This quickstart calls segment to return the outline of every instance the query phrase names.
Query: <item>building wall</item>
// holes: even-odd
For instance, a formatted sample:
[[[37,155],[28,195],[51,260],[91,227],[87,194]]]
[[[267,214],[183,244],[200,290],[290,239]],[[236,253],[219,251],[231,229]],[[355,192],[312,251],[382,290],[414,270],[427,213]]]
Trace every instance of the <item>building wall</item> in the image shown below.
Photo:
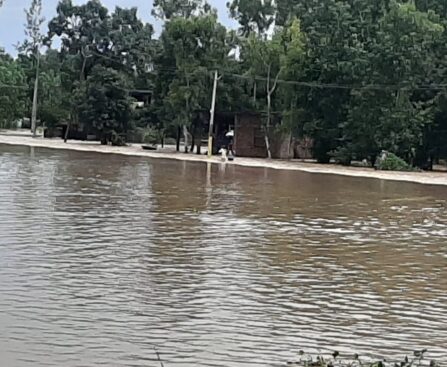
[[[237,157],[245,157],[266,158],[267,156],[264,133],[262,127],[261,116],[254,114],[241,114],[235,116],[235,130],[234,149]],[[272,158],[279,159],[290,159],[294,158],[294,147],[295,145],[290,133],[271,133],[270,140]]]
[[[250,114],[240,114],[235,117],[235,129],[234,148],[236,156],[243,157],[249,157],[264,158],[267,156],[265,142],[263,139],[261,120],[259,116]]]

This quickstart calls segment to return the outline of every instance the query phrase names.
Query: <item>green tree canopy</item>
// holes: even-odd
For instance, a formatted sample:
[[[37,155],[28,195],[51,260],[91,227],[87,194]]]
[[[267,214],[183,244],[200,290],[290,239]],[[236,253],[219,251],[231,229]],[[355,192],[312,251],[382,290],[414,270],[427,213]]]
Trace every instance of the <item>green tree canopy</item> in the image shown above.
[[[11,127],[15,121],[24,117],[24,102],[26,95],[26,83],[25,74],[19,63],[15,61],[0,49],[0,127],[2,128]]]
[[[115,70],[101,66],[95,66],[86,81],[77,97],[77,101],[79,105],[79,114],[81,119],[87,126],[90,131],[97,133],[104,144],[111,140],[113,144],[121,142],[115,136],[128,132],[127,131],[131,116],[131,104],[132,100],[129,96],[128,91],[128,80],[121,74]]]

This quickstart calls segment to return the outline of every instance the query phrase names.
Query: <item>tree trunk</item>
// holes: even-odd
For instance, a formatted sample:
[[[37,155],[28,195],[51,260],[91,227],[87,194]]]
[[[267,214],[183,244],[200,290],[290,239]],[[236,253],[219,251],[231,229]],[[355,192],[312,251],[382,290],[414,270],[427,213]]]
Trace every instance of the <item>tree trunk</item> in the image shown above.
[[[267,129],[266,128],[265,137],[265,141],[267,152],[267,157],[268,159],[272,159],[271,149],[270,146],[270,142]]]
[[[87,59],[83,54],[83,61],[81,70],[80,75],[80,80],[82,83],[85,79],[85,71]]]
[[[69,136],[71,125],[75,125],[75,124],[77,121],[77,112],[73,110],[70,114],[66,129],[64,139],[64,143],[68,143],[67,142]]]
[[[181,128],[179,125],[177,130],[176,145],[176,151],[179,152],[180,150],[180,142],[181,132]]]
[[[86,80],[85,69],[86,69],[87,59],[92,57],[94,55],[86,55],[85,52],[84,48],[85,46],[82,47],[80,52],[82,57],[82,65],[80,75],[80,81],[82,82]]]
[[[196,152],[199,156],[201,153],[202,137],[202,126],[200,126],[198,130],[197,143],[197,152]]]
[[[253,99],[254,107],[256,107],[257,95],[257,84],[255,80],[254,84]]]
[[[34,138],[36,136],[37,122],[37,114],[38,92],[39,79],[40,57],[40,53],[37,49],[36,58],[36,72],[34,85],[33,98],[32,110],[31,123],[31,130]]]
[[[195,137],[196,127],[194,123],[192,126],[192,134],[191,145],[190,150],[192,154],[194,151],[195,141]]]
[[[272,159],[272,155],[271,152],[269,135],[270,131],[271,108],[271,95],[270,91],[268,91],[267,98],[267,121],[265,129],[265,140],[267,152],[267,155],[268,159]],[[269,86],[269,82],[268,80],[268,84]]]
[[[290,134],[288,145],[288,153],[287,151],[288,156],[287,159],[289,159],[294,158],[294,154],[291,154],[292,140],[293,142],[292,134]]]
[[[188,153],[188,142],[189,144],[188,137],[188,131],[186,125],[183,125],[184,142],[184,152],[187,153]]]
[[[70,122],[68,122],[67,125],[64,136],[64,143],[67,143],[68,138],[69,134],[70,126]]]
[[[270,87],[271,69],[271,65],[268,66],[267,88],[267,120],[266,125],[264,130],[265,136],[265,141],[268,159],[271,159],[272,157],[270,146],[270,142],[269,135],[270,130],[271,108],[271,97],[272,91]]]
[[[270,139],[269,139],[271,120],[271,112],[272,96],[277,86],[279,77],[282,71],[281,67],[276,76],[272,87],[271,84],[271,65],[268,65],[267,89],[267,121],[265,131],[265,139],[268,158],[271,159],[272,157],[270,145]]]

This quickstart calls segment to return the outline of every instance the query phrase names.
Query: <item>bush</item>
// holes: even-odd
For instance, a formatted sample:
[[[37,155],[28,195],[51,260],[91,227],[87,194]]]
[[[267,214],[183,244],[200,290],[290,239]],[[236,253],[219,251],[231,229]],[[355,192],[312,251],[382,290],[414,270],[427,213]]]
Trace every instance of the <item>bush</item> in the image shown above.
[[[153,145],[158,144],[161,140],[160,132],[156,129],[151,127],[144,128],[138,127],[131,131],[127,134],[128,138],[132,143],[143,144],[149,144]]]
[[[352,161],[352,155],[351,150],[347,147],[339,147],[334,151],[329,154],[334,158],[334,159],[337,164],[340,164],[346,166],[350,166]]]
[[[124,136],[122,135],[120,135],[114,131],[112,131],[110,139],[112,145],[115,146],[126,146],[126,140]]]
[[[401,171],[405,172],[414,171],[415,169],[410,165],[402,159],[395,155],[395,154],[383,151],[381,155],[376,162],[375,168],[379,170],[390,171]]]
[[[145,129],[144,130],[142,138],[143,143],[147,144],[151,144],[154,145],[158,143],[160,139],[160,135],[158,131],[155,129],[150,127]]]

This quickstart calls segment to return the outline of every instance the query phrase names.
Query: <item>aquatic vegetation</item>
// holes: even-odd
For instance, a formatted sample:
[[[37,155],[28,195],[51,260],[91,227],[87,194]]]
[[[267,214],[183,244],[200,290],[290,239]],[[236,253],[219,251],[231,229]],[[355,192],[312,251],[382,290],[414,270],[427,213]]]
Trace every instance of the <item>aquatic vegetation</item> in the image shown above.
[[[290,361],[286,364],[289,366],[312,367],[414,367],[442,367],[436,361],[425,358],[428,351],[426,348],[422,350],[415,350],[412,357],[405,356],[404,358],[395,360],[389,360],[385,359],[373,360],[367,357],[363,358],[356,354],[352,356],[341,355],[338,351],[334,351],[330,356],[321,355],[313,356],[302,351],[300,351],[297,361]]]

